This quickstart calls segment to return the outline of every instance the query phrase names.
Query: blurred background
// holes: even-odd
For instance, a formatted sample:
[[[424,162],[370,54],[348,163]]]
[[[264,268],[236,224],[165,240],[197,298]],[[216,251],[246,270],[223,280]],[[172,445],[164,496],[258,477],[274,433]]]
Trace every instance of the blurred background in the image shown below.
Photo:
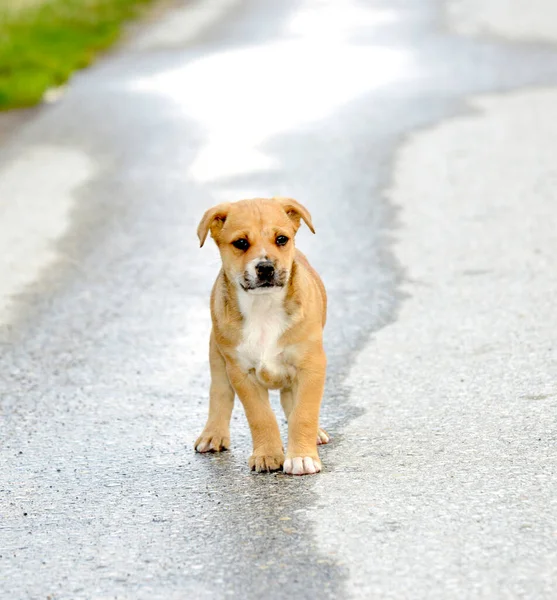
[[[553,0],[191,0],[0,0],[0,596],[8,598],[494,598],[555,598],[557,594],[557,505],[555,493],[557,391],[556,310],[557,6]],[[209,293],[221,262],[212,243],[200,250],[195,232],[203,211],[220,201],[274,195],[294,196],[311,210],[316,236],[303,227],[296,240],[325,280],[330,300],[325,344],[330,364],[321,421],[334,440],[319,451],[325,469],[318,476],[253,475],[247,468],[251,439],[241,406],[233,414],[231,451],[216,455],[195,455],[192,446],[206,419],[208,388]]]

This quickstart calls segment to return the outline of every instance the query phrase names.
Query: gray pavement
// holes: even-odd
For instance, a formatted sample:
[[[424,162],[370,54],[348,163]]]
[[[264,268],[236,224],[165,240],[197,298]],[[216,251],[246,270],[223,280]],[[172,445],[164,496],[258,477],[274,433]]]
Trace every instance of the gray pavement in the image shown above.
[[[548,34],[504,37],[505,23],[461,37],[456,17],[474,22],[474,2],[405,2],[221,1],[187,4],[138,32],[114,54],[74,78],[65,95],[13,131],[0,148],[0,598],[316,598],[554,598],[557,594],[557,452],[556,255],[557,48],[548,43]],[[220,200],[272,194],[290,194],[310,207],[318,235],[301,232],[298,243],[325,278],[331,307],[326,333],[329,370],[322,422],[335,439],[321,451],[325,471],[317,476],[254,475],[248,472],[249,432],[240,406],[233,413],[232,451],[216,456],[195,455],[191,447],[205,419],[208,387],[208,293],[219,263],[214,248],[199,248],[194,231],[202,211]]]

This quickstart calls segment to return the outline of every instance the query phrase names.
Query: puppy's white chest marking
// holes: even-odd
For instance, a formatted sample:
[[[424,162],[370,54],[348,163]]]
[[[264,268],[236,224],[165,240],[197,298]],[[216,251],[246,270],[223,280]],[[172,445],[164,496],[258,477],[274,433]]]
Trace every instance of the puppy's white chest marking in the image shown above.
[[[247,372],[254,370],[257,378],[267,386],[275,387],[279,381],[287,378],[290,370],[284,360],[283,348],[278,345],[279,339],[288,328],[290,320],[284,309],[283,303],[285,291],[281,290],[265,293],[239,292],[239,307],[244,318],[244,322],[241,341],[237,348],[237,356],[240,367]]]

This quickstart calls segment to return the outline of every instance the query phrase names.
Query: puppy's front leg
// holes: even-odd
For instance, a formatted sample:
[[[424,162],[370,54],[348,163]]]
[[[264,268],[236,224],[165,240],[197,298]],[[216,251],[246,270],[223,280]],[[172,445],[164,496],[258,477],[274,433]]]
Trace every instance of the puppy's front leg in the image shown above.
[[[228,371],[231,382],[244,407],[252,435],[253,445],[253,453],[249,460],[249,467],[257,472],[278,470],[282,467],[284,460],[284,453],[277,421],[270,404],[268,391],[251,377],[236,367],[229,365]]]
[[[326,358],[322,347],[313,354],[305,367],[299,370],[297,379],[294,389],[294,405],[288,419],[289,435],[287,452],[283,472],[298,475],[312,474],[321,471],[321,464],[317,450],[317,440],[319,428],[319,414],[325,382],[326,364]]]
[[[283,388],[280,393],[280,399],[283,410],[285,416],[287,421],[293,409],[295,401],[293,389],[291,388]],[[322,427],[318,427],[317,441],[317,445],[322,445],[330,443],[330,437],[328,433]]]
[[[210,361],[211,379],[208,420],[203,431],[195,443],[196,452],[218,452],[229,448],[230,442],[229,426],[234,403],[234,391],[229,380],[224,359],[217,346],[213,332],[211,332],[209,357]]]

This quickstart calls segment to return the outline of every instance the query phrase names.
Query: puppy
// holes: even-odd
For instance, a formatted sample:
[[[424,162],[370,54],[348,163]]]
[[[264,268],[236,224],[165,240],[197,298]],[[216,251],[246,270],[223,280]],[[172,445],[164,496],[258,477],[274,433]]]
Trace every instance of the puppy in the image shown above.
[[[196,452],[220,451],[228,448],[230,443],[229,426],[235,395],[242,401],[252,435],[253,452],[249,460],[250,469],[259,472],[283,469],[285,473],[299,475],[312,474],[322,471],[316,445],[329,442],[328,434],[319,427],[319,412],[325,383],[326,357],[323,346],[323,329],[326,319],[326,293],[323,283],[302,253],[295,248],[294,238],[302,219],[315,234],[309,211],[295,200],[284,198],[246,200],[214,206],[204,214],[197,231],[201,247],[210,232],[220,251],[222,266],[214,285],[211,297],[212,328],[209,353],[211,374],[209,414],[205,428],[195,443]],[[280,389],[281,404],[288,422],[288,444],[285,456],[276,419],[269,402],[269,389]]]

